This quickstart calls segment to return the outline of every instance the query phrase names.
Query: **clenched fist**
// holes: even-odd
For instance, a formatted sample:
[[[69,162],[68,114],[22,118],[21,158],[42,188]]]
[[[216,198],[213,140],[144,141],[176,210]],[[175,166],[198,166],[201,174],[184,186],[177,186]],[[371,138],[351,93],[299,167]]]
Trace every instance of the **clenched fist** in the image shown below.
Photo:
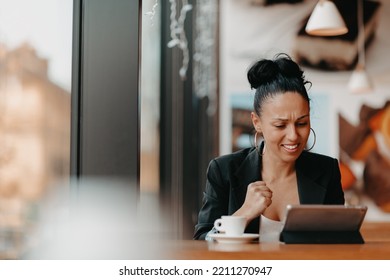
[[[272,192],[266,185],[264,181],[257,181],[248,185],[245,201],[244,202],[240,209],[239,209],[232,215],[239,216],[244,216],[247,220],[247,224],[252,220],[257,217],[261,215],[265,210],[272,202]]]

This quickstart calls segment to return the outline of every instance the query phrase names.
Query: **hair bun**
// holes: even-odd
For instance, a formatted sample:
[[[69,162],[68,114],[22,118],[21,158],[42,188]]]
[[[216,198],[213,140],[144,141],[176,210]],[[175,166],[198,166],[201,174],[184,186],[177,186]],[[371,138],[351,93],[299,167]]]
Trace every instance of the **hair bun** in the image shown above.
[[[275,79],[278,73],[278,66],[273,61],[269,60],[261,60],[252,65],[248,71],[247,76],[252,89],[256,89],[261,85],[263,85],[270,82]]]
[[[284,59],[286,58],[278,60],[278,66],[282,74],[287,77],[294,78],[303,79],[303,72],[300,68],[296,63],[289,59]]]

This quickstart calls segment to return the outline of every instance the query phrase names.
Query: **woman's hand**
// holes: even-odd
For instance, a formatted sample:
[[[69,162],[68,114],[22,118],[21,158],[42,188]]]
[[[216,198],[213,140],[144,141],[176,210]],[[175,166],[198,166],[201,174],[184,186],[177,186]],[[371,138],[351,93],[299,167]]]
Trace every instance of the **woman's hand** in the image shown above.
[[[257,181],[248,185],[245,201],[244,202],[240,209],[239,209],[232,215],[237,216],[245,216],[247,220],[247,224],[252,220],[257,217],[261,215],[265,210],[272,202],[272,191],[266,186],[265,182],[261,181]]]

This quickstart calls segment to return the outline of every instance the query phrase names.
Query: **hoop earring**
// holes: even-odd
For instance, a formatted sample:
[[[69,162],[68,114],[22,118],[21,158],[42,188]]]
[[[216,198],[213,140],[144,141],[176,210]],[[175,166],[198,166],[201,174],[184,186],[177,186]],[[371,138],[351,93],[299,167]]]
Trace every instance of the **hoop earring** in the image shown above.
[[[255,147],[259,155],[262,155],[260,156],[264,155],[265,147],[265,141],[264,144],[263,153],[261,153],[260,148],[260,147],[257,143],[257,137],[259,132],[256,131],[254,138],[255,143]]]
[[[310,128],[310,129],[313,133],[314,137],[314,141],[312,146],[308,149],[305,149],[305,151],[311,151],[314,147],[316,143],[316,134],[313,128]]]
[[[258,133],[257,130],[254,136],[254,140],[255,148],[258,149],[257,137]]]

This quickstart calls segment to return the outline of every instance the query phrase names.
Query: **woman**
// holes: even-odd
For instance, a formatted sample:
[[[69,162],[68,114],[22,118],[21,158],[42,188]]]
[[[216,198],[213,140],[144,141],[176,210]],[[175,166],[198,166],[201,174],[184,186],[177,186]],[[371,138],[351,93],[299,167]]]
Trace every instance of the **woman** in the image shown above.
[[[251,114],[253,126],[256,131],[255,140],[260,136],[264,139],[260,146],[244,149],[237,152],[219,157],[211,161],[207,173],[207,180],[203,203],[195,230],[194,239],[209,239],[206,235],[217,232],[213,227],[214,221],[224,215],[244,216],[247,222],[245,233],[260,233],[260,241],[267,241],[278,240],[278,235],[284,218],[286,206],[290,204],[344,204],[344,198],[338,161],[330,157],[309,152],[305,150],[310,133],[314,133],[310,125],[310,101],[305,86],[311,82],[306,81],[301,68],[286,54],[278,54],[274,60],[263,59],[252,65],[247,74],[251,88],[256,89],[254,101],[254,110]]]

